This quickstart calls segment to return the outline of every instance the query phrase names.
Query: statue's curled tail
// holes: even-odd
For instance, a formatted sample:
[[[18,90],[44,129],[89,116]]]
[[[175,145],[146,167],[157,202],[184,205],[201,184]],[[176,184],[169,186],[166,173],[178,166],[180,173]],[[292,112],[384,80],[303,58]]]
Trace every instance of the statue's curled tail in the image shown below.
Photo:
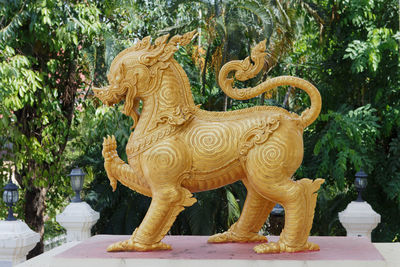
[[[319,115],[321,108],[321,97],[319,92],[316,87],[309,82],[300,78],[291,76],[281,76],[269,79],[256,86],[251,88],[238,89],[232,87],[234,79],[232,78],[228,78],[228,74],[233,71],[235,74],[235,78],[240,81],[244,81],[255,77],[261,70],[264,64],[264,58],[266,55],[265,48],[266,50],[266,41],[262,41],[253,48],[251,54],[251,61],[249,56],[243,60],[237,60],[231,61],[224,65],[220,71],[218,79],[221,89],[231,98],[239,100],[244,100],[252,98],[279,86],[290,85],[302,89],[308,94],[311,100],[311,107],[305,110],[301,115],[301,117],[304,127],[306,127],[312,123]]]

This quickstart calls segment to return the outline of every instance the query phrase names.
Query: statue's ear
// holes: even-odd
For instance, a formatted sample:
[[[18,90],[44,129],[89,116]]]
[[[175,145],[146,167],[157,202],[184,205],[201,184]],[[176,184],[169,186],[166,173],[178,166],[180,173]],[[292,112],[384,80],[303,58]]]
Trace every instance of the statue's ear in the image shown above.
[[[161,46],[165,44],[166,44],[167,40],[168,40],[169,34],[168,34],[161,36],[156,39],[154,43],[156,47],[157,46]]]
[[[152,66],[153,65],[158,61],[160,56],[164,53],[165,49],[165,47],[167,44],[166,42],[170,34],[166,34],[166,35],[159,37],[155,40],[155,45],[151,46],[147,53],[143,54],[144,55],[139,56],[139,61],[143,64],[148,66]]]
[[[180,35],[176,35],[171,38],[168,43],[165,47],[164,49],[164,53],[159,57],[159,61],[165,61],[171,58],[173,55],[178,49],[177,45],[179,44],[179,45],[183,46],[189,44],[193,38],[196,33],[196,29],[194,31],[186,33],[182,36]]]
[[[182,46],[184,46],[190,43],[196,33],[196,30],[192,30],[194,31],[186,33],[182,36],[180,35],[176,35],[171,38],[168,44],[168,45],[172,45],[175,46],[178,44]]]

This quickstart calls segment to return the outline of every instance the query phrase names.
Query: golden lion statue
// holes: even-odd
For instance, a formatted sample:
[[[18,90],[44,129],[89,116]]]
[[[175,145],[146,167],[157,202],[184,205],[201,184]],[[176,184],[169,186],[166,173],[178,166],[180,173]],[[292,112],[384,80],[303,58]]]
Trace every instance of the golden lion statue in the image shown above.
[[[302,162],[303,154],[303,130],[317,118],[321,108],[321,98],[317,89],[310,83],[297,77],[283,76],[267,80],[253,88],[239,89],[232,88],[233,78],[228,78],[229,72],[235,72],[235,78],[242,81],[252,78],[263,68],[265,54],[265,40],[252,49],[251,59],[231,61],[223,66],[218,77],[221,88],[229,97],[240,100],[249,99],[278,86],[287,85],[297,87],[307,92],[311,100],[311,107],[303,112],[300,116],[278,107],[260,106],[230,112],[211,112],[202,110],[194,104],[188,79],[183,69],[173,57],[178,45],[185,46],[194,37],[194,31],[168,39],[168,35],[157,38],[152,45],[149,36],[123,51],[113,60],[108,77],[110,85],[106,88],[94,90],[96,96],[109,106],[125,99],[124,113],[132,117],[135,129],[131,135],[126,148],[129,165],[121,160],[117,154],[115,136],[105,138],[103,145],[104,164],[111,186],[115,190],[118,181],[130,188],[153,199],[145,218],[129,239],[109,246],[107,251],[143,251],[172,249],[169,245],[161,242],[179,213],[185,208],[197,202],[191,193],[214,189],[241,180],[247,188],[247,196],[240,218],[226,232],[211,236],[207,242],[263,242],[253,249],[258,253],[269,253],[319,250],[319,246],[307,241],[312,224],[318,189],[325,180],[319,179],[313,181],[306,178],[296,181],[290,179]],[[267,238],[258,233],[276,203],[280,203],[286,211],[285,225],[278,242],[267,243]],[[140,100],[143,105],[142,112],[138,112]]]

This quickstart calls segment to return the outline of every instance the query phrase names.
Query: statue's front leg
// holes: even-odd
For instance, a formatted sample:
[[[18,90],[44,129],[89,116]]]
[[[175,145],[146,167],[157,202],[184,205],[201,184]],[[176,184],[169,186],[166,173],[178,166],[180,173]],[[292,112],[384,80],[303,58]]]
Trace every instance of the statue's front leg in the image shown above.
[[[116,172],[118,168],[120,165],[124,165],[125,163],[120,159],[116,150],[117,146],[116,141],[114,136],[109,136],[106,138],[104,138],[103,143],[103,147],[102,154],[105,160],[104,165],[107,175],[110,181],[110,184],[113,189],[113,191],[115,191],[117,184],[117,177]]]
[[[121,159],[119,157],[116,149],[117,147],[116,141],[114,136],[104,138],[103,145],[103,149],[102,153],[104,158],[104,166],[112,188],[114,192],[117,185],[117,181],[134,190],[142,194],[147,196],[151,196],[150,188],[146,180],[141,177],[138,173],[133,170],[129,164],[127,164]]]
[[[144,219],[138,228],[134,232],[129,240],[112,244],[107,251],[145,251],[170,249],[170,246],[160,242],[164,237],[171,227],[177,216],[185,207],[193,205],[196,200],[188,189],[181,187],[182,180],[186,178],[191,165],[191,159],[184,145],[177,139],[170,139],[153,147],[145,152],[141,156],[141,163],[144,177],[149,183],[151,190],[152,201],[149,209]]]
[[[195,198],[191,198],[192,194],[186,189],[179,187],[168,186],[160,189],[156,189],[153,193],[153,198],[149,209],[144,219],[138,228],[135,230],[130,239],[110,245],[107,249],[107,251],[142,251],[165,250],[171,249],[171,246],[161,242],[164,237],[171,227],[177,216],[184,208],[186,206],[190,206],[196,202]]]
[[[111,244],[106,250],[110,252],[123,251],[142,251],[165,250],[171,249],[171,246],[160,241],[169,229],[168,225],[170,221],[174,222],[173,213],[176,217],[183,208],[171,207],[169,203],[158,200],[153,198],[149,209],[144,219],[138,228],[137,227],[131,237],[127,240]],[[167,228],[166,231],[163,229]]]

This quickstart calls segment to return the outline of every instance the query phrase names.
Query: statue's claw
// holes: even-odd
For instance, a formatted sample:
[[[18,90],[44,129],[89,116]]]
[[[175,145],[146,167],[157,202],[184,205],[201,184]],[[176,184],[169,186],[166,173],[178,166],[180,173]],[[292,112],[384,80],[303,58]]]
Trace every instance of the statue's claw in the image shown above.
[[[102,154],[105,159],[105,160],[114,158],[112,157],[116,155],[117,155],[116,149],[117,145],[116,144],[116,140],[114,136],[110,137],[110,136],[105,137],[107,138],[103,138],[103,149]]]
[[[165,250],[171,250],[171,246],[162,242],[157,242],[159,243],[149,245],[136,242],[135,242],[131,239],[130,239],[123,241],[114,243],[110,245],[107,249],[108,252],[129,251],[138,251],[142,252],[146,251]]]
[[[254,247],[254,251],[257,253],[273,253],[290,252],[311,251],[316,251],[320,250],[319,246],[316,244],[311,242],[307,242],[304,246],[300,247],[291,247],[287,245],[282,242],[278,241],[279,242],[272,242],[258,245]]]
[[[226,231],[226,232],[218,234],[212,235],[214,236],[209,237],[208,242],[211,243],[220,243],[237,242],[241,243],[252,242],[268,242],[268,240],[265,236],[254,233],[249,233],[245,235],[247,236],[239,236],[230,231]]]
[[[109,178],[111,187],[112,187],[113,191],[115,191],[117,186],[117,180],[113,175],[112,169],[113,171],[112,163],[114,159],[119,159],[118,154],[116,150],[117,144],[116,145],[116,140],[114,136],[110,137],[110,136],[105,137],[107,138],[103,138],[103,149],[102,154],[105,160],[104,165]]]

